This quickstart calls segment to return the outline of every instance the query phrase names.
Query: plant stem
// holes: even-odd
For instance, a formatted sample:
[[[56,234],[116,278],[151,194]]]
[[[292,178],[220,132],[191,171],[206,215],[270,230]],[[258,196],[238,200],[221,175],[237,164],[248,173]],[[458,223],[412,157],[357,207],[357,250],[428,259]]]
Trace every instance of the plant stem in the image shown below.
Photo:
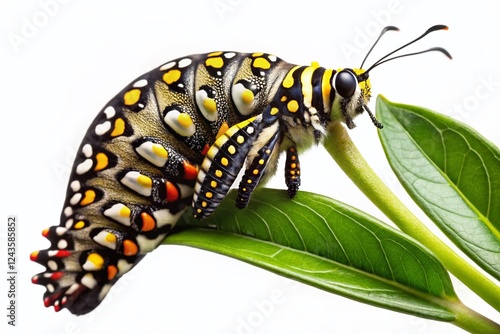
[[[343,125],[338,122],[331,122],[328,129],[329,134],[324,143],[326,149],[341,168],[364,194],[391,220],[404,232],[423,244],[439,258],[448,271],[460,280],[485,301],[500,312],[500,287],[491,281],[458,255],[447,245],[430,231],[396,196],[381,180],[364,159],[352,141]]]

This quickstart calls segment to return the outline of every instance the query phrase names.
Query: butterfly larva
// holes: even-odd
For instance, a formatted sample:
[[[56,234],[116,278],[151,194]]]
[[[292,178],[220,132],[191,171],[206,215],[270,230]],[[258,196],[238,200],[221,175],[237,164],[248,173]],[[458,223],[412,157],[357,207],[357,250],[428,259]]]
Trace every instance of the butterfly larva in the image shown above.
[[[342,121],[350,128],[354,127],[353,119],[366,110],[376,126],[382,127],[367,107],[370,97],[369,71],[384,62],[416,53],[388,57],[433,31],[447,28],[443,26],[433,26],[418,38],[380,59],[367,69],[326,69],[317,65],[301,66],[290,64],[270,54],[258,53],[217,52],[187,56],[168,62],[136,79],[110,101],[95,118],[83,140],[74,163],[59,226],[54,226],[41,233],[52,242],[49,249],[31,253],[31,259],[45,266],[46,272],[33,276],[32,281],[45,286],[44,305],[53,305],[56,311],[66,308],[74,314],[85,314],[99,305],[113,284],[165,238],[187,207],[192,206],[194,216],[201,219],[211,214],[225,196],[245,163],[245,171],[239,187],[236,205],[241,208],[246,206],[254,189],[264,179],[274,174],[280,153],[286,151],[285,181],[292,198],[300,187],[300,168],[298,153],[320,141],[329,122]],[[419,52],[438,51],[450,55],[441,47]],[[397,28],[387,26],[382,33]]]

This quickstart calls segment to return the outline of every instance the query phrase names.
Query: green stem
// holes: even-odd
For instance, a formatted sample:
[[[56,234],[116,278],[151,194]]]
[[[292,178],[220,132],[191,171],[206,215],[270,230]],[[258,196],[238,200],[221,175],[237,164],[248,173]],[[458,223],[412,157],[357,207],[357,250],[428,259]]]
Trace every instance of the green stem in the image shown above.
[[[454,302],[450,307],[455,313],[457,315],[457,319],[452,323],[455,325],[471,333],[485,334],[489,333],[494,334],[500,332],[500,325],[487,318],[480,314],[474,311],[463,304],[459,302]]]
[[[329,127],[329,135],[326,139],[324,145],[327,150],[341,168],[364,194],[393,222],[404,232],[420,242],[435,254],[449,271],[485,301],[500,312],[500,287],[491,281],[479,272],[471,265],[458,255],[447,245],[431,232],[396,196],[382,181],[363,158],[352,141],[343,125],[338,122],[332,122]]]

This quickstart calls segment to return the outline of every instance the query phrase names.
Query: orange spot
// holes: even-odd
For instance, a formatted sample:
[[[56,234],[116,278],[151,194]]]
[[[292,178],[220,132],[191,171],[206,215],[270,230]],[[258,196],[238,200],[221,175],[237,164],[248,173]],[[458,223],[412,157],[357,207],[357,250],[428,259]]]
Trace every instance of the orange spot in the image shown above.
[[[96,154],[96,161],[97,161],[94,171],[99,171],[105,168],[108,164],[108,158],[105,153],[100,152]]]
[[[205,156],[210,148],[211,147],[207,144],[206,143],[201,153],[204,157]]]
[[[119,136],[123,134],[125,129],[125,123],[123,119],[119,118],[118,118],[115,120],[114,129],[111,134],[112,138],[113,137]]]
[[[229,128],[229,126],[227,122],[223,122],[220,127],[216,136],[216,140],[217,139],[226,132]]]
[[[191,164],[187,161],[183,161],[184,175],[184,179],[189,180],[195,180],[197,176],[198,172],[197,167]]]
[[[138,252],[138,247],[133,241],[129,240],[124,240],[123,243],[123,252],[125,256],[132,256],[137,254]]]
[[[154,219],[150,215],[145,212],[142,212],[141,214],[142,224],[143,222],[141,230],[146,232],[149,231],[153,230],[155,227],[155,223]]]
[[[60,279],[64,274],[63,272],[56,272],[51,275],[51,279],[56,280]]]
[[[31,253],[30,256],[30,260],[32,261],[36,261],[38,258],[39,251],[35,251]]]
[[[134,104],[138,102],[141,94],[141,91],[138,89],[131,89],[131,90],[125,93],[124,96],[124,104],[129,106]]]
[[[108,280],[112,280],[116,275],[118,271],[117,267],[113,265],[109,265],[107,269],[107,276]]]
[[[44,229],[42,232],[42,236],[47,237],[49,233],[49,229],[47,228],[48,229]]]
[[[96,195],[95,191],[92,190],[88,190],[85,192],[85,196],[80,203],[81,206],[85,206],[90,204],[94,202]]]
[[[179,198],[179,193],[177,189],[174,184],[168,181],[167,180],[165,184],[166,188],[166,201],[169,202],[174,202],[178,200]]]

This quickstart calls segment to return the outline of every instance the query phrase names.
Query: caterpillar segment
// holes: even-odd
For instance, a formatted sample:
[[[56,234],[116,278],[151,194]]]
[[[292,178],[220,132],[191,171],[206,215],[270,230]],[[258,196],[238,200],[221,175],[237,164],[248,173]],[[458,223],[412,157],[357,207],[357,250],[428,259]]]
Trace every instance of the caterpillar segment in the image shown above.
[[[238,190],[236,205],[242,209],[248,204],[253,190],[275,173],[279,155],[286,150],[285,181],[291,198],[296,194],[300,185],[300,169],[298,153],[321,141],[329,122],[340,121],[353,128],[353,119],[366,109],[376,127],[382,127],[367,107],[370,97],[369,71],[382,63],[402,56],[389,57],[393,52],[382,58],[367,69],[324,69],[314,62],[310,67],[290,64],[271,54],[219,51],[206,54],[191,55],[170,61],[139,77],[106,104],[90,126],[77,153],[70,177],[59,225],[46,229],[41,234],[51,242],[47,249],[33,252],[29,257],[45,267],[45,271],[32,277],[32,282],[45,286],[44,305],[59,311],[65,308],[77,315],[88,313],[97,307],[117,280],[136,265],[149,252],[155,249],[173,228],[185,210],[190,207],[195,217],[201,219],[210,215],[224,198],[243,168],[244,172]],[[403,48],[433,31],[447,28],[443,26],[435,26]],[[443,48],[433,48],[426,51],[439,51],[450,56]],[[382,33],[396,29],[388,26]]]

